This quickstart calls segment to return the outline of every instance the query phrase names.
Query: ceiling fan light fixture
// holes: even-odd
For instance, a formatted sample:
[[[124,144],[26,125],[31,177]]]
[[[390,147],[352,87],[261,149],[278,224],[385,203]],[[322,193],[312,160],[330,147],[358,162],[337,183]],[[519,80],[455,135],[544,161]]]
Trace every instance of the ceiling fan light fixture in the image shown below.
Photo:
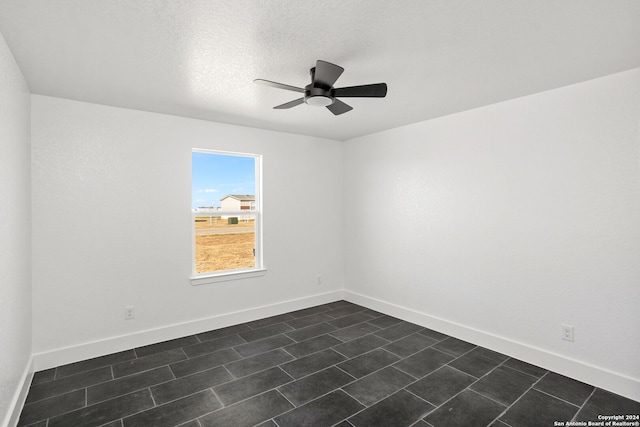
[[[325,107],[330,105],[334,103],[333,99],[327,96],[319,95],[315,95],[317,96],[310,96],[305,99],[305,103],[309,105]]]

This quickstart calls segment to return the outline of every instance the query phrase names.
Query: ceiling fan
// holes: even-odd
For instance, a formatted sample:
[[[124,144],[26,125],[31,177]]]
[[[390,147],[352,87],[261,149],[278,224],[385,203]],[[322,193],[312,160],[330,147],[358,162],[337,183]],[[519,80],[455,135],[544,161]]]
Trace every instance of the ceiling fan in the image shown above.
[[[334,88],[333,85],[344,71],[342,67],[322,60],[318,60],[315,67],[310,69],[311,79],[311,83],[304,88],[300,88],[284,84],[262,79],[255,79],[254,83],[287,90],[303,93],[303,97],[274,107],[274,109],[288,109],[304,103],[315,106],[326,106],[334,115],[338,115],[348,112],[354,108],[336,98],[341,97],[371,97],[382,98],[386,96],[387,91],[387,87],[386,83],[371,84],[338,88]]]

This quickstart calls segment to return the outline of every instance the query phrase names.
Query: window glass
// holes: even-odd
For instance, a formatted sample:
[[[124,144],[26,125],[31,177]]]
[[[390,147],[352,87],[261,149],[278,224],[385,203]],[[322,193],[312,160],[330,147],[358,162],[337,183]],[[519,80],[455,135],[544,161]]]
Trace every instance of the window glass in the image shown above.
[[[228,153],[200,150],[193,150],[192,155],[192,206],[194,247],[193,270],[196,275],[249,270],[261,268],[260,228],[261,223],[260,200],[260,156],[251,154]]]

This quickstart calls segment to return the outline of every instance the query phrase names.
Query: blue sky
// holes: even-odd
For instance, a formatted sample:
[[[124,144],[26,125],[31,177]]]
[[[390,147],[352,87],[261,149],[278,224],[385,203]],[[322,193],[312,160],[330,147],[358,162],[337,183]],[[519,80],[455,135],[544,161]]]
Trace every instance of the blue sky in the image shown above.
[[[229,194],[255,194],[255,158],[248,157],[196,152],[192,152],[192,208],[216,206],[220,206],[220,199]]]

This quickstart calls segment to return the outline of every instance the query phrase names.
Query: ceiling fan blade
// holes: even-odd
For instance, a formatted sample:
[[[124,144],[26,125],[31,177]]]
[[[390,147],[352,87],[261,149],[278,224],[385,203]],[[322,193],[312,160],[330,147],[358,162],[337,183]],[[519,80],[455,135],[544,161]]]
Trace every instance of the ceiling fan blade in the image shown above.
[[[254,83],[272,87],[282,89],[293,91],[297,92],[304,93],[305,89],[284,84],[271,81],[262,79],[256,79],[255,78]]]
[[[330,105],[325,108],[329,109],[334,115],[339,115],[347,112],[353,109],[354,108],[345,103],[339,100],[335,99],[333,104]]]
[[[340,76],[344,70],[343,68],[334,64],[321,60],[317,60],[314,74],[313,81],[314,86],[321,86],[332,87],[335,82]]]
[[[385,97],[387,92],[387,87],[386,83],[379,83],[377,84],[372,84],[339,88],[336,88],[334,92],[334,96],[339,97]]]
[[[274,107],[274,109],[288,109],[301,104],[304,103],[304,98],[300,98],[280,105]]]

